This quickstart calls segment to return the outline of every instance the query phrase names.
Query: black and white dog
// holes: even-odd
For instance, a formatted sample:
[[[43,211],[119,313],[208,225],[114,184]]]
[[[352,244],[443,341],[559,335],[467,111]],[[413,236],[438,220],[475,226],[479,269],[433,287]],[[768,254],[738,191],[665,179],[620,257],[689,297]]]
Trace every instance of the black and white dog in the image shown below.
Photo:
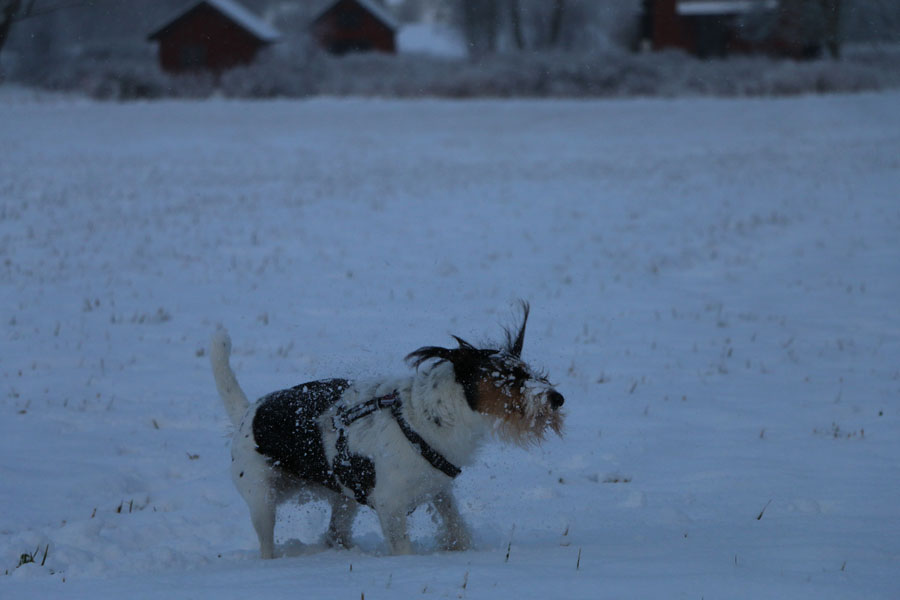
[[[268,394],[250,406],[229,364],[231,341],[223,329],[213,337],[210,355],[215,382],[235,429],[232,445],[232,477],[248,506],[263,558],[273,558],[276,505],[302,491],[326,497],[332,509],[326,540],[331,545],[349,547],[353,521],[359,503],[375,509],[391,554],[411,553],[406,516],[422,503],[432,503],[443,522],[440,548],[463,551],[471,540],[450,488],[461,467],[470,464],[481,441],[493,431],[506,440],[523,445],[540,441],[548,430],[561,434],[563,398],[543,375],[532,371],[521,356],[529,308],[524,302],[522,324],[516,331],[506,330],[506,342],[498,349],[476,347],[455,336],[457,348],[422,347],[405,357],[417,370],[412,376],[363,382],[334,379],[314,381]]]

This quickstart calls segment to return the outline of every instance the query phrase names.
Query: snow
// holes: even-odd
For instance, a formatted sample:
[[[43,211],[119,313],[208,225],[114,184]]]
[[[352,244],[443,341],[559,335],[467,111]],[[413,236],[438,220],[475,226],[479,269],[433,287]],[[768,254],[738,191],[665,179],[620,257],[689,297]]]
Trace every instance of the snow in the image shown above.
[[[271,43],[281,39],[281,34],[273,26],[234,0],[197,0],[184,7],[176,14],[165,21],[163,25],[155,29],[149,38],[155,38],[171,25],[175,21],[202,3],[206,3],[225,15],[262,41]]]
[[[0,93],[0,302],[4,308],[0,357],[0,575],[0,598],[237,598],[241,597],[374,598],[896,598],[900,593],[900,437],[898,433],[900,254],[900,132],[899,93],[764,100],[496,101],[224,101],[114,104]],[[204,349],[217,324],[227,325],[234,341],[233,366],[252,397],[313,378],[404,373],[403,355],[420,346],[451,343],[450,332],[474,341],[499,338],[521,296],[533,305],[523,356],[548,373],[566,398],[567,434],[530,450],[490,444],[455,485],[462,512],[474,533],[474,549],[461,553],[437,553],[428,512],[412,515],[415,556],[388,557],[373,514],[362,510],[355,527],[357,548],[335,552],[320,545],[328,514],[324,505],[284,510],[275,533],[285,558],[260,561],[247,510],[228,478],[227,415],[217,398]],[[37,561],[16,567],[24,553],[34,553]]]

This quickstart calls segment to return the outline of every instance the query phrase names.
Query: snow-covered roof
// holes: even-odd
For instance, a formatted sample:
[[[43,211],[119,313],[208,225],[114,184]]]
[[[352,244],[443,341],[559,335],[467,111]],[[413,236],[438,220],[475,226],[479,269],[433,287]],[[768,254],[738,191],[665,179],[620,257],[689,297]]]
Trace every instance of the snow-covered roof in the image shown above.
[[[222,13],[250,33],[262,41],[267,42],[277,41],[282,35],[271,25],[234,0],[192,0],[189,4],[180,10],[172,17],[168,19],[150,35],[150,39],[154,39],[164,30],[181,17],[199,5],[206,4]]]
[[[778,0],[678,0],[676,8],[676,12],[680,15],[690,16],[699,15],[733,14],[754,12],[760,10],[769,10],[777,8]]]
[[[399,23],[386,8],[374,0],[354,0],[360,5],[385,25],[395,31],[399,29]],[[315,20],[319,18],[342,0],[334,0],[326,5],[319,13]]]

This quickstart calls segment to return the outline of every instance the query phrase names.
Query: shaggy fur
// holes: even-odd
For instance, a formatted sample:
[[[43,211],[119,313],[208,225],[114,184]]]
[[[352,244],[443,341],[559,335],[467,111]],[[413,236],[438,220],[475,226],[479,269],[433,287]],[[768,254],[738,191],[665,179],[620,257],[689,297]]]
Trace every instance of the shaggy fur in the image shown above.
[[[541,441],[549,430],[561,435],[563,398],[543,375],[534,373],[521,357],[529,308],[524,302],[521,327],[507,331],[506,343],[500,348],[478,348],[457,337],[457,348],[422,347],[406,356],[416,372],[411,376],[362,382],[333,379],[310,382],[266,395],[250,406],[229,364],[231,341],[224,329],[214,335],[210,355],[216,386],[235,429],[232,445],[232,479],[249,508],[263,558],[274,557],[275,506],[302,491],[326,498],[333,508],[325,541],[334,546],[350,546],[354,516],[360,503],[375,509],[391,554],[411,553],[406,516],[422,503],[431,503],[443,522],[439,541],[442,549],[463,551],[471,541],[451,491],[453,470],[440,470],[426,456],[423,444],[454,467],[470,465],[478,446],[493,431],[504,440],[523,445]],[[355,407],[361,410],[374,402],[399,403],[389,409],[375,408],[348,424],[339,417]]]

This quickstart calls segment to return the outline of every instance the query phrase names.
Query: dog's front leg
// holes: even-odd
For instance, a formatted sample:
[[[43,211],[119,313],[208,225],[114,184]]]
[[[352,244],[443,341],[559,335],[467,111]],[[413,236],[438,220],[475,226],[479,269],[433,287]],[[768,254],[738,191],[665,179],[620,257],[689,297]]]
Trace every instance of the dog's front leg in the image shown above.
[[[381,507],[376,509],[385,539],[388,545],[391,554],[397,555],[408,554],[412,554],[412,546],[407,531],[407,514],[405,510],[393,508]]]
[[[352,541],[352,524],[357,511],[358,506],[356,502],[339,494],[334,494],[330,499],[332,512],[328,529],[326,536],[326,542],[329,546],[334,547],[350,548]]]
[[[469,531],[458,510],[455,499],[450,490],[445,490],[435,495],[433,503],[443,522],[439,542],[442,550],[459,551],[469,549],[471,542]]]

